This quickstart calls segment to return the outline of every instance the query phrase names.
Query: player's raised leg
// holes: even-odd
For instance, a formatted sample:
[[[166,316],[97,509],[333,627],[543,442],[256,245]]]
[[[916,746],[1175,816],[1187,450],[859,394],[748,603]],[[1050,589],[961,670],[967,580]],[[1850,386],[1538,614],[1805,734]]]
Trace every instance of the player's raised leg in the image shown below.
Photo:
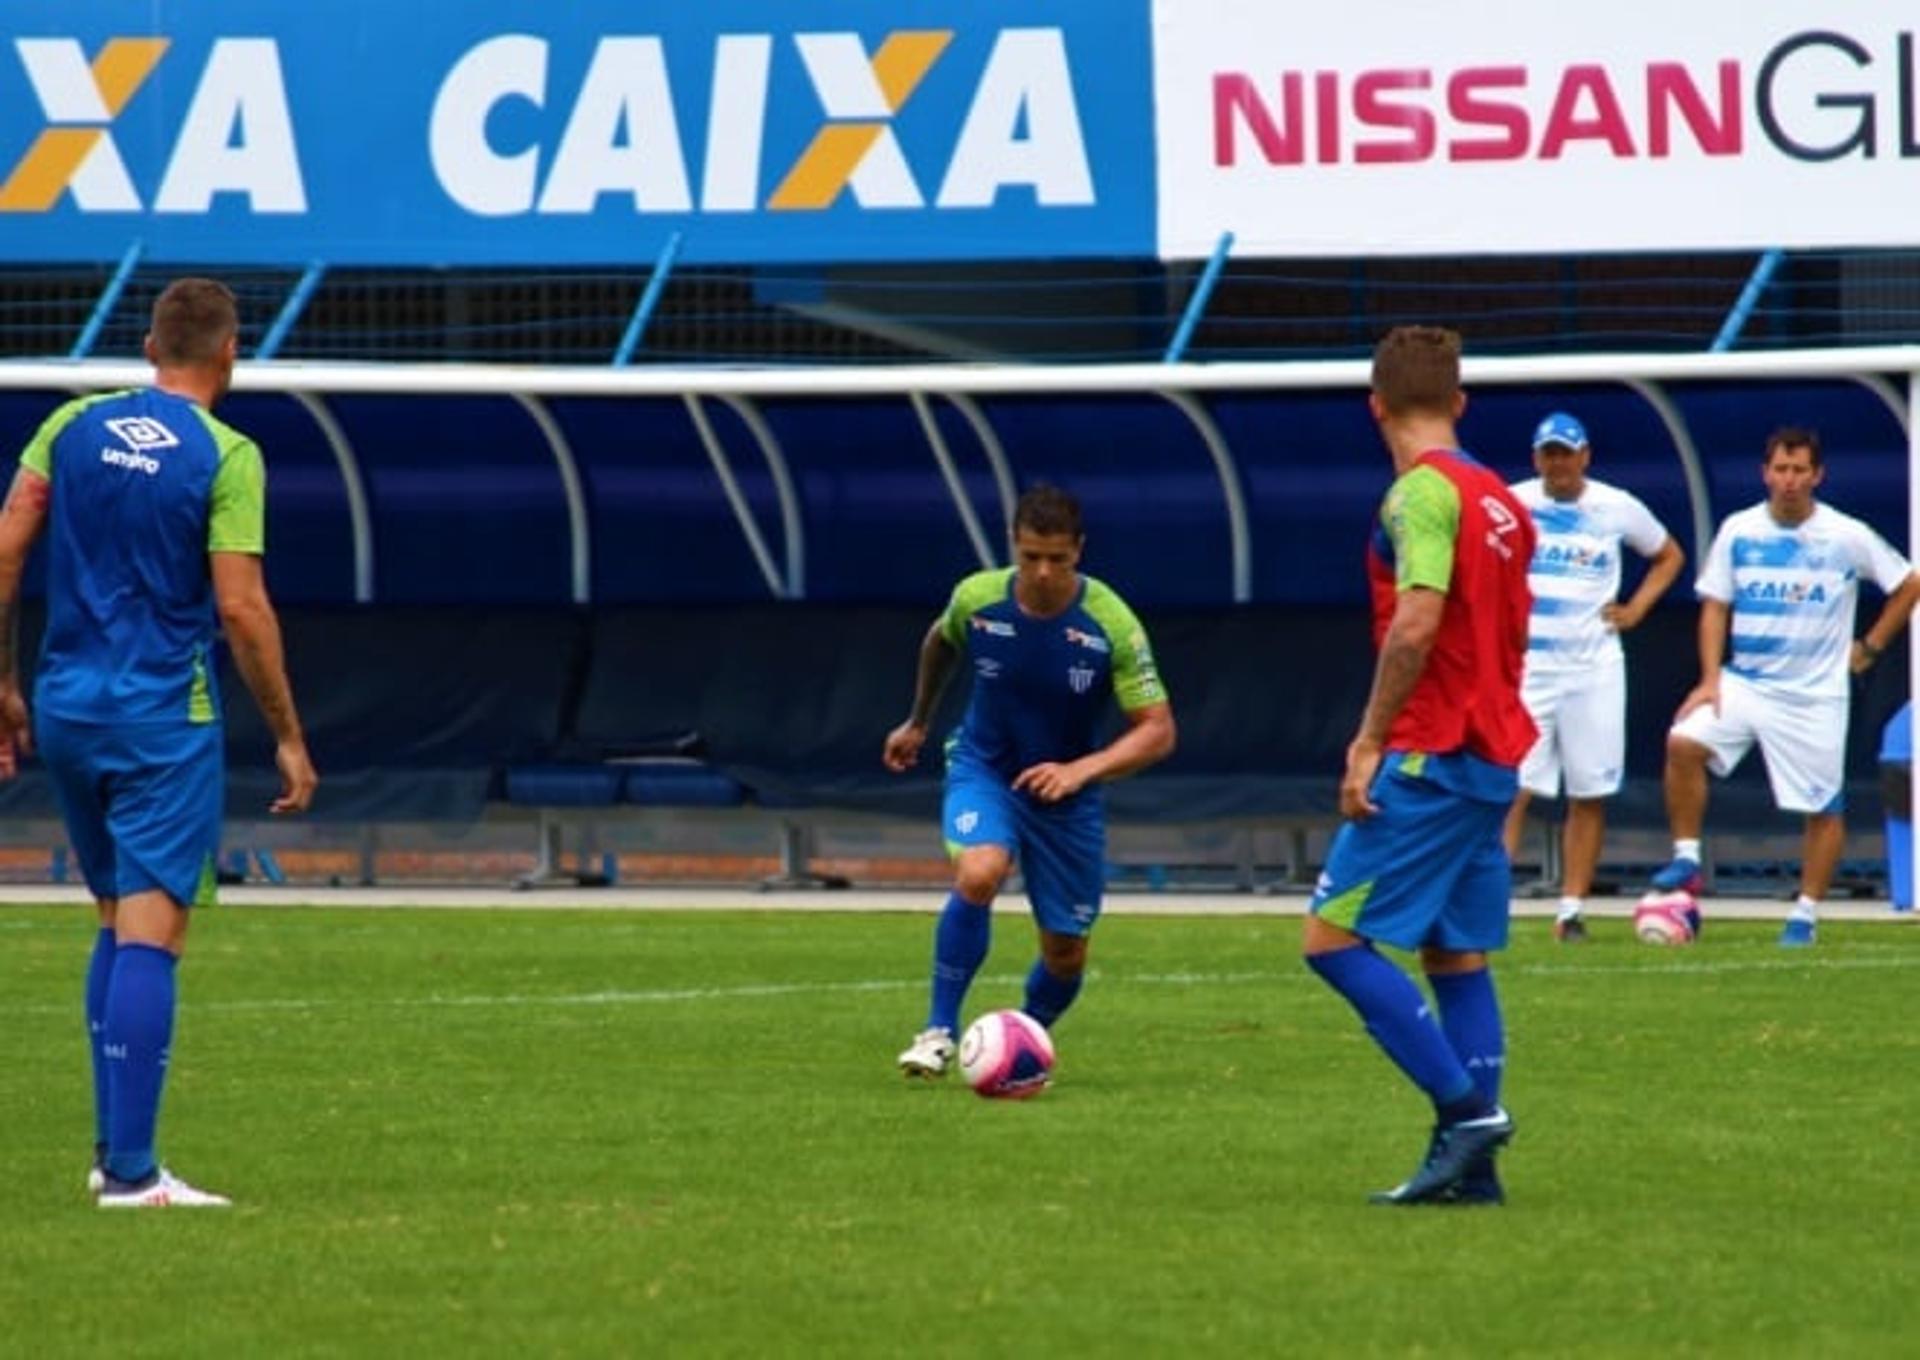
[[[1673,859],[1652,877],[1655,890],[1698,893],[1703,887],[1701,837],[1708,800],[1708,766],[1711,749],[1692,738],[1675,732],[1669,734],[1663,778],[1663,790],[1673,844]]]

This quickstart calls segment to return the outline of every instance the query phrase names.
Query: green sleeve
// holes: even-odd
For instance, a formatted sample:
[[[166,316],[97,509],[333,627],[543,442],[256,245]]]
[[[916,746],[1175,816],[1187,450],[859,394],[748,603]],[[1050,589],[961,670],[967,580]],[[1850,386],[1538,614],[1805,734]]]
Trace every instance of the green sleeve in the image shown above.
[[[257,444],[242,438],[232,445],[222,445],[220,462],[211,488],[208,545],[209,552],[233,552],[263,555],[265,547],[264,519],[265,477],[263,461]]]
[[[1457,489],[1442,473],[1421,465],[1394,481],[1382,508],[1382,521],[1394,546],[1397,590],[1401,592],[1421,586],[1445,594],[1450,586],[1461,511]]]
[[[1012,567],[977,572],[958,582],[940,621],[941,634],[955,649],[964,651],[968,620],[981,609],[1007,596],[1013,571]]]
[[[1148,636],[1134,613],[1119,595],[1103,583],[1089,578],[1084,605],[1104,633],[1111,649],[1113,686],[1116,700],[1123,711],[1131,713],[1152,705],[1169,702],[1169,696],[1159,674]]]
[[[70,400],[59,407],[43,422],[21,456],[19,465],[33,471],[48,480],[52,480],[52,444],[86,407],[119,393],[104,393]]]

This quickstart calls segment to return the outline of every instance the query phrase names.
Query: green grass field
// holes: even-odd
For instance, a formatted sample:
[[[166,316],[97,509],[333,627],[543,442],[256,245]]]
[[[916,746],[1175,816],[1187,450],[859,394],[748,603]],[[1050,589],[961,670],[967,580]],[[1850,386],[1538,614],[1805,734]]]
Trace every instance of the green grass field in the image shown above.
[[[1501,974],[1512,1044],[1507,1095],[1521,1132],[1502,1162],[1512,1202],[1504,1210],[1375,1209],[1364,1196],[1405,1177],[1423,1149],[1427,1112],[1335,999],[1297,963],[1295,919],[1111,918],[1096,937],[1094,979],[1062,1028],[1055,1089],[1027,1104],[979,1101],[960,1084],[908,1086],[891,1062],[922,1016],[929,916],[218,909],[197,922],[185,972],[161,1151],[181,1174],[236,1197],[232,1212],[101,1214],[82,1193],[91,1132],[80,989],[91,919],[79,908],[0,908],[0,996],[9,1035],[0,1082],[9,1181],[0,1220],[0,1351],[36,1355],[1067,1355],[1911,1355],[1920,1343],[1920,929],[1828,923],[1817,951],[1782,954],[1769,926],[1714,923],[1700,947],[1667,953],[1635,944],[1616,920],[1582,951],[1553,946],[1541,921],[1522,922]],[[1030,927],[1004,916],[974,1006],[1014,1004],[1031,949]]]

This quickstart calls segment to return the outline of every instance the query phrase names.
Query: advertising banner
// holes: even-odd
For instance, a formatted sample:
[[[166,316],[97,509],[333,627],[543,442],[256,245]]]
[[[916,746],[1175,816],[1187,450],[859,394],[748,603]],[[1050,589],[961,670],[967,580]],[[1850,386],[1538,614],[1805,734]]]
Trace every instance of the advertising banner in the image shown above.
[[[745,263],[1152,254],[1153,201],[1150,50],[1145,0],[1095,6],[1080,0],[708,0],[685,6],[613,0],[426,4],[346,0],[264,6],[249,0],[69,0],[8,6],[0,20],[0,261],[112,261],[137,239],[148,258],[171,261],[412,265],[620,265],[651,261],[676,231],[683,261]]]
[[[1883,0],[1754,0],[1716,4],[1621,0],[1586,7],[1507,0],[1357,0],[1330,7],[1220,0],[1154,0],[1160,253],[1169,258],[1206,256],[1229,230],[1239,256],[1325,256],[1904,246],[1920,243],[1920,6]]]

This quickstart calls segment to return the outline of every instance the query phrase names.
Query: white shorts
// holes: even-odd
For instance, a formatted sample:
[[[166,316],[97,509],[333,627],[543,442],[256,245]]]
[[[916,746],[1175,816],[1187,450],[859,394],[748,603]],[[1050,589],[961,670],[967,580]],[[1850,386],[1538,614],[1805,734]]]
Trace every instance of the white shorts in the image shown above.
[[[1844,757],[1850,706],[1847,697],[1826,698],[1773,694],[1732,672],[1722,671],[1720,712],[1706,705],[1695,709],[1670,730],[1707,748],[1711,773],[1723,777],[1732,772],[1756,741],[1760,745],[1774,800],[1781,811],[1814,814],[1840,812],[1844,778]]]
[[[1564,777],[1567,796],[1578,799],[1607,797],[1617,793],[1623,780],[1626,694],[1624,664],[1617,663],[1586,671],[1537,674],[1530,670],[1524,677],[1522,698],[1540,733],[1518,771],[1521,787],[1540,797],[1557,797]]]

